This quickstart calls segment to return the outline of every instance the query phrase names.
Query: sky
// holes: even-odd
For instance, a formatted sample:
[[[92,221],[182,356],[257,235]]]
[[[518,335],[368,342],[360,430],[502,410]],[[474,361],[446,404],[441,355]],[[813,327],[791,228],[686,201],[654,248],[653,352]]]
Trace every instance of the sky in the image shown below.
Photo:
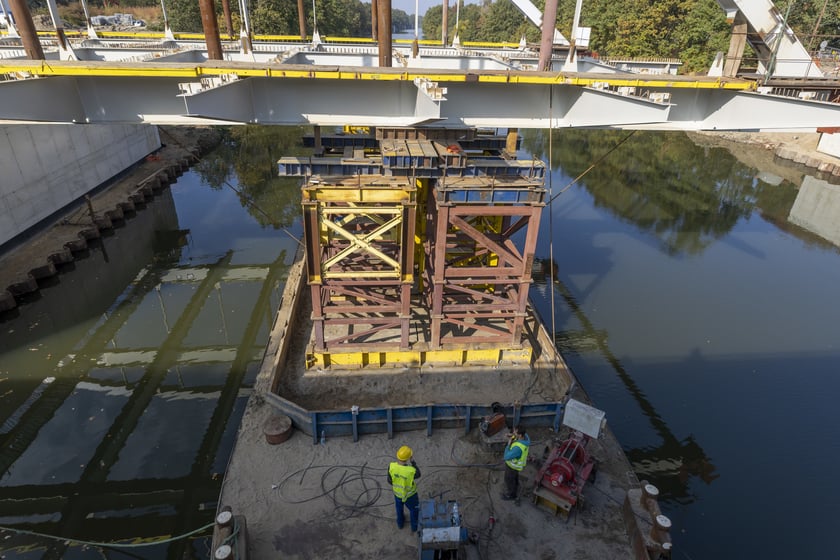
[[[410,15],[415,13],[415,0],[391,0],[392,5],[392,9],[400,9]],[[427,11],[429,7],[436,5],[442,5],[442,0],[418,0],[419,4],[419,12],[421,16]],[[462,0],[463,3],[479,3],[479,0]],[[451,5],[455,5],[455,0],[449,0]]]

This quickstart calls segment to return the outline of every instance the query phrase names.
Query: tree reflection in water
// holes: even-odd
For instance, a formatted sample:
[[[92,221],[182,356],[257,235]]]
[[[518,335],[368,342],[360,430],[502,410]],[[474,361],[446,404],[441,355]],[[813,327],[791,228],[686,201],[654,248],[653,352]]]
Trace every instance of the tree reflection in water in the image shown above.
[[[739,220],[750,216],[758,200],[768,198],[764,183],[755,179],[756,171],[742,164],[724,149],[714,148],[714,155],[700,149],[683,133],[637,132],[633,137],[596,165],[580,182],[593,197],[596,206],[610,210],[617,217],[655,235],[669,255],[700,253],[718,239],[729,233]],[[525,138],[524,147],[573,178],[581,173],[596,159],[622,141],[628,131],[565,129],[555,132],[552,141],[553,153],[548,157],[548,131],[537,131]],[[785,189],[773,188],[775,193]]]

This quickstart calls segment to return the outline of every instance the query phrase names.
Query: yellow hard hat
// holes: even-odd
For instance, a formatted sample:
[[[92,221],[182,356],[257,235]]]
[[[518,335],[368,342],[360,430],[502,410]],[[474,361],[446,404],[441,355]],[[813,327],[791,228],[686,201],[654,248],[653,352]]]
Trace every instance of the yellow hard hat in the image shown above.
[[[413,453],[411,448],[407,446],[403,446],[398,449],[396,456],[398,460],[403,461],[407,461],[411,458]]]

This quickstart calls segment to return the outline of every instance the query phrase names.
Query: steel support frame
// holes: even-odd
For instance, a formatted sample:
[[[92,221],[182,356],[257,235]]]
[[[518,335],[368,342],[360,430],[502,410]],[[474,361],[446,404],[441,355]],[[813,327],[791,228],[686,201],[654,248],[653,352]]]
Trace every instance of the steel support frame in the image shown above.
[[[435,226],[428,228],[425,275],[425,293],[431,316],[430,347],[437,349],[446,345],[501,344],[515,349],[521,345],[540,217],[543,206],[542,198],[523,205],[479,205],[447,202],[437,186],[430,191],[427,209],[427,222]],[[526,229],[521,248],[517,246],[512,236],[522,228]],[[487,227],[488,219],[493,219],[499,225]]]
[[[371,338],[390,330],[398,329],[398,347],[403,350],[409,349],[411,309],[411,292],[414,285],[414,240],[416,204],[414,187],[405,185],[375,187],[376,175],[365,179],[366,185],[355,188],[337,184],[334,189],[319,182],[304,187],[304,230],[308,277],[311,294],[315,351],[324,352],[349,349],[347,345],[360,345],[366,348],[395,346],[392,335],[382,342],[372,342]]]

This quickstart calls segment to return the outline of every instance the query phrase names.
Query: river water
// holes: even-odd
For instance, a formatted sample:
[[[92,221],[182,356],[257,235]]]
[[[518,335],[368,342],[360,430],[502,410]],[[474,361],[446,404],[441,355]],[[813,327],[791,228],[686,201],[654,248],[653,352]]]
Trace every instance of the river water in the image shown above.
[[[578,377],[607,418],[640,476],[660,487],[662,509],[674,523],[675,558],[831,558],[840,486],[832,470],[840,455],[834,427],[840,358],[840,232],[833,209],[840,209],[840,189],[793,166],[769,161],[758,169],[742,164],[725,149],[698,146],[682,133],[636,133],[622,143],[627,131],[526,131],[522,157],[534,154],[553,165],[549,185],[556,198],[544,213],[537,256],[548,270],[552,250],[556,273],[537,275],[531,296]],[[13,315],[0,318],[0,473],[0,525],[52,535],[129,544],[187,532],[212,521],[221,479],[299,234],[300,197],[297,180],[276,178],[277,158],[299,152],[299,129],[231,128],[223,145],[47,287]],[[209,542],[201,537],[119,551],[6,532],[0,551],[7,558],[208,557]],[[608,156],[578,182],[571,180],[611,149]]]

